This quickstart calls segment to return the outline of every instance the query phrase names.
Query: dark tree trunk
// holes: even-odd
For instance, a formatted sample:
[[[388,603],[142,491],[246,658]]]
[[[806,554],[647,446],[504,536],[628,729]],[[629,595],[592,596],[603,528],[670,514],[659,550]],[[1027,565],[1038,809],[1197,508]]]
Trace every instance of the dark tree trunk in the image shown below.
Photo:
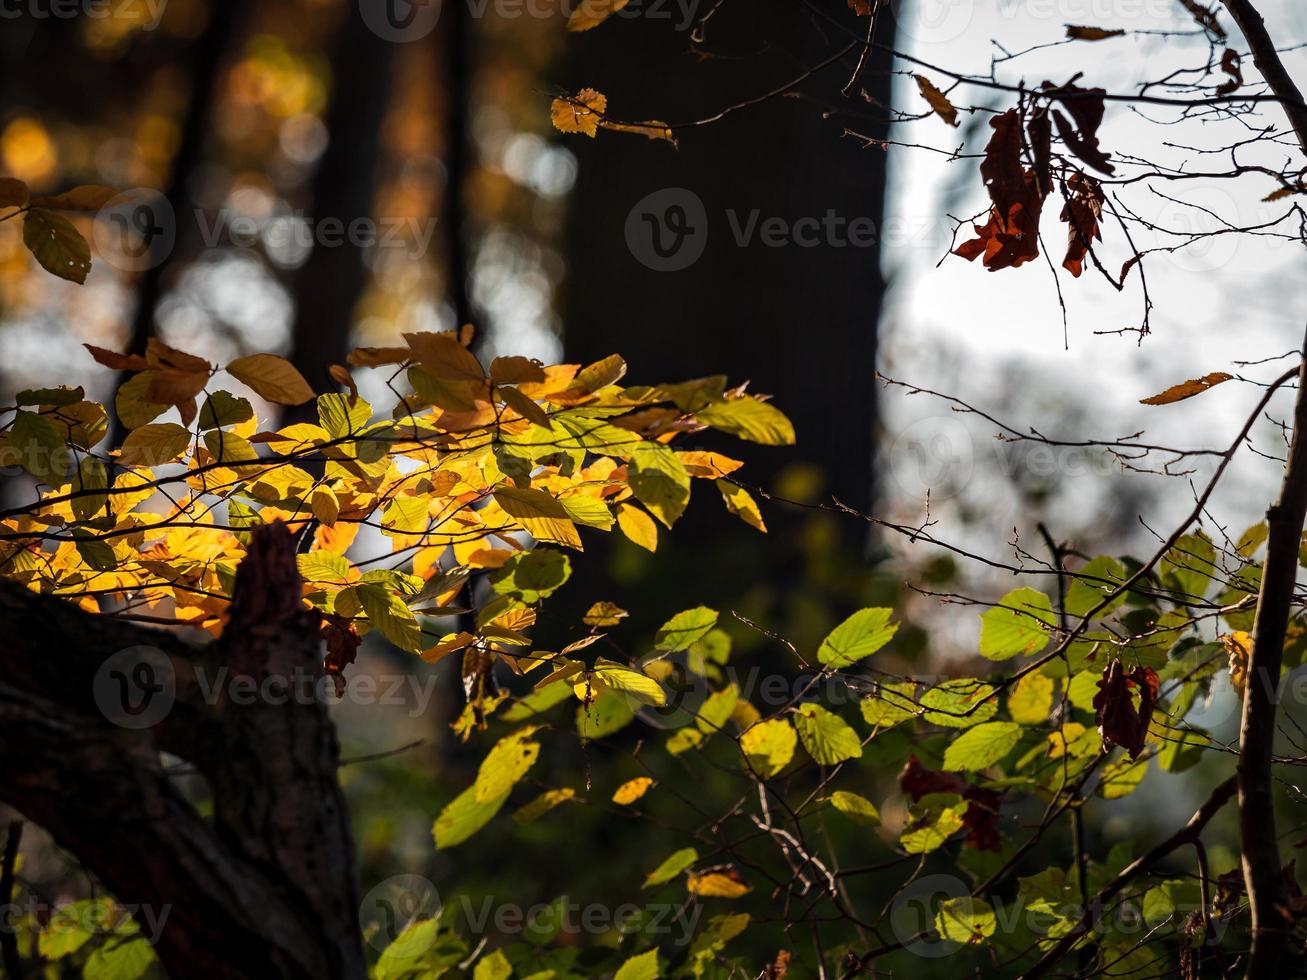
[[[332,218],[348,228],[353,221],[372,218],[381,145],[381,128],[390,100],[395,43],[385,39],[369,28],[360,2],[350,2],[332,60],[332,97],[325,119],[330,139],[313,182],[309,212],[316,223]],[[362,247],[347,240],[329,248],[317,243],[298,273],[294,287],[295,312],[291,359],[316,391],[332,391],[336,386],[329,373],[330,364],[343,362],[349,350],[354,311],[368,279]],[[312,414],[312,403],[302,410]],[[380,4],[385,0],[363,0]]]
[[[240,566],[230,620],[221,640],[204,647],[191,646],[174,635],[84,613],[71,604],[12,586],[0,587],[0,626],[10,638],[0,656],[0,799],[46,829],[123,903],[135,906],[165,920],[156,951],[171,976],[232,979],[256,976],[358,979],[365,977],[352,840],[337,771],[339,760],[335,732],[321,697],[274,698],[235,696],[250,688],[314,690],[324,682],[316,615],[302,607],[292,537],[282,525],[255,530],[248,555]],[[159,759],[163,751],[191,763],[209,780],[215,803],[210,824],[181,793]]]
[[[843,133],[846,127],[869,137],[884,137],[890,79],[888,54],[872,50],[859,80],[868,97],[843,95],[857,57],[855,50],[794,87],[803,97],[775,97],[700,127],[678,131],[679,149],[614,132],[567,143],[581,157],[570,230],[570,274],[565,301],[566,347],[572,360],[622,352],[639,381],[651,382],[722,373],[771,394],[795,423],[799,443],[793,450],[757,452],[754,473],[800,460],[823,467],[830,491],[857,508],[871,503],[876,331],[884,288],[879,244],[885,192],[885,151]],[[619,17],[573,39],[577,51],[565,88],[595,87],[608,96],[608,112],[619,119],[699,119],[783,85],[848,45],[851,37],[789,1],[763,0],[757,4],[720,6],[706,27],[706,49],[733,56],[699,62],[690,52],[690,34],[667,21]],[[698,261],[676,272],[648,268],[650,232],[660,223],[666,248],[676,242],[666,208],[698,200],[703,212],[686,216],[696,229],[685,237],[684,257],[706,238]],[[886,3],[877,35],[887,45],[894,37]],[[779,246],[768,242],[767,221],[785,222]],[[836,11],[850,30],[865,32],[867,21]],[[851,243],[850,221],[875,241]],[[639,202],[657,191],[663,196],[631,215]]]

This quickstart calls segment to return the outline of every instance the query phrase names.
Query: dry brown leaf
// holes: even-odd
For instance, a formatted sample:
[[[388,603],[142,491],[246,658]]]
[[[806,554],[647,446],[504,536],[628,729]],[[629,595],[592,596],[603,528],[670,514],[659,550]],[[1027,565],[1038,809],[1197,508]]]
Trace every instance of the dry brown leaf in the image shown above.
[[[950,126],[957,127],[959,123],[957,110],[943,92],[938,89],[931,81],[920,74],[914,76],[921,94],[934,112]]]
[[[1066,38],[1071,40],[1099,41],[1111,38],[1124,36],[1126,32],[1121,29],[1107,29],[1091,26],[1073,25],[1067,24],[1066,29]]]
[[[1232,379],[1233,375],[1223,372],[1214,372],[1197,379],[1191,379],[1179,384],[1172,386],[1156,395],[1141,400],[1140,404],[1151,405],[1165,405],[1184,400],[1202,393],[1219,384]]]

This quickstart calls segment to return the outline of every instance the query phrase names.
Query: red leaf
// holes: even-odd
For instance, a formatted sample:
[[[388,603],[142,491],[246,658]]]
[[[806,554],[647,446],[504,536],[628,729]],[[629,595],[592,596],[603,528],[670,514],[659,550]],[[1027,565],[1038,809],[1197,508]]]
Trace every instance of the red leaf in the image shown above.
[[[1099,730],[1105,744],[1122,746],[1134,761],[1143,750],[1151,717],[1157,702],[1159,683],[1158,675],[1150,668],[1138,666],[1127,674],[1119,659],[1109,664],[1098,684],[1099,692],[1093,700]],[[1139,694],[1139,705],[1136,709],[1132,693],[1137,690]]]
[[[1088,175],[1077,173],[1070,178],[1067,185],[1071,195],[1064,205],[1060,218],[1068,224],[1068,248],[1063,265],[1073,276],[1078,277],[1082,274],[1084,261],[1094,240],[1102,240],[1100,218],[1105,197],[1098,181]]]
[[[980,168],[993,205],[987,224],[974,228],[978,238],[960,245],[954,253],[970,261],[982,256],[985,267],[991,271],[1018,266],[1038,256],[1038,226],[1044,198],[1036,172],[1023,167],[1021,161],[1022,139],[1020,118],[1016,110],[1010,110],[990,120],[995,133],[987,145],[985,158]]]

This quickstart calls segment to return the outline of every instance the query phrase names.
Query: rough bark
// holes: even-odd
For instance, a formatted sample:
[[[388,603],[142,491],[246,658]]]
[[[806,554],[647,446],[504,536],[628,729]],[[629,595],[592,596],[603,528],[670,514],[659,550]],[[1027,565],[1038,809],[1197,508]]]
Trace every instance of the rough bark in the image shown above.
[[[1253,939],[1246,974],[1250,979],[1276,975],[1288,946],[1290,924],[1281,908],[1285,895],[1285,881],[1275,821],[1272,770],[1278,694],[1285,639],[1297,576],[1297,557],[1307,511],[1307,449],[1301,437],[1307,428],[1307,343],[1295,401],[1292,440],[1279,496],[1268,512],[1268,546],[1254,621],[1253,642],[1242,709],[1238,768],[1241,858],[1252,920]],[[1307,103],[1287,70],[1259,12],[1250,0],[1222,0],[1250,46],[1256,67],[1279,101],[1292,126],[1303,151],[1307,155]]]
[[[292,536],[282,526],[257,530],[238,575],[231,617],[221,641],[195,647],[172,635],[85,613],[64,601],[8,586],[0,587],[0,625],[9,639],[0,654],[0,798],[46,829],[124,903],[168,913],[156,951],[170,975],[202,978],[287,977],[362,979],[365,969],[358,924],[358,896],[346,809],[336,776],[340,754],[323,699],[238,696],[255,687],[276,692],[286,680],[319,691],[323,680],[316,621],[301,605]],[[133,646],[155,648],[175,676],[175,701],[164,719],[146,729],[116,725],[96,702],[96,674],[108,657]],[[194,764],[212,786],[215,816],[210,824],[181,793],[159,759],[164,751]]]

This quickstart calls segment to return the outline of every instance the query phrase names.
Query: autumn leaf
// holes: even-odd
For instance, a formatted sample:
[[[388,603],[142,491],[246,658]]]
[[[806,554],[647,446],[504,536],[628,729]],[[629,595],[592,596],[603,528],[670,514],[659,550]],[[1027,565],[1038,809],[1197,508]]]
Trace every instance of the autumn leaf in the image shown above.
[[[1052,115],[1059,136],[1070,151],[1087,164],[1100,172],[1110,175],[1116,172],[1107,155],[1101,150],[1097,133],[1105,115],[1104,99],[1106,92],[1101,88],[1083,88],[1072,83],[1059,87],[1046,83],[1043,92],[1048,99],[1060,102],[1067,114],[1054,109]]]
[[[57,277],[83,285],[91,267],[90,246],[73,224],[63,216],[41,208],[34,208],[25,213],[23,231],[24,243],[43,268]]]
[[[1197,0],[1179,0],[1180,4],[1189,12],[1198,25],[1216,37],[1222,39],[1226,38],[1226,33],[1217,20],[1214,10],[1203,5]]]
[[[599,124],[607,106],[607,97],[593,89],[584,88],[574,97],[556,97],[551,104],[551,120],[556,129],[565,133],[581,133],[592,138],[596,136]]]
[[[97,212],[120,194],[115,188],[98,185],[81,185],[61,194],[34,198],[31,202],[31,207],[41,207],[56,210],[66,210],[82,212]]]
[[[0,208],[16,207],[21,208],[27,204],[29,192],[26,182],[13,178],[0,177]]]
[[[1151,405],[1160,405],[1169,404],[1193,397],[1233,378],[1231,374],[1223,372],[1213,372],[1196,379],[1191,379],[1170,387],[1156,395],[1140,400],[1140,404]]]
[[[1106,39],[1124,36],[1126,32],[1120,29],[1107,29],[1091,26],[1073,25],[1067,24],[1066,29],[1066,37],[1070,40],[1100,41]]]
[[[1063,265],[1075,278],[1083,273],[1084,261],[1090,250],[1093,241],[1101,239],[1100,219],[1105,197],[1098,181],[1087,175],[1078,172],[1067,181],[1069,196],[1059,217],[1068,224],[1068,246]]]
[[[1157,701],[1159,682],[1158,675],[1149,667],[1137,666],[1127,674],[1118,658],[1106,667],[1098,683],[1099,691],[1092,700],[1099,732],[1105,745],[1119,745],[1126,749],[1133,761],[1143,750],[1151,717]],[[1132,694],[1137,690],[1140,702],[1136,708]]]
[[[227,365],[226,370],[234,377],[248,386],[258,395],[268,401],[284,405],[300,405],[314,398],[314,392],[300,372],[287,359],[271,354],[256,354],[234,360]]]
[[[969,261],[982,256],[983,265],[991,271],[1017,267],[1039,256],[1038,229],[1045,193],[1041,189],[1042,182],[1034,170],[1023,167],[1021,160],[1022,140],[1020,119],[1016,110],[1010,110],[990,120],[994,133],[989,142],[980,169],[992,203],[987,223],[974,229],[978,237],[959,246],[953,252]]]
[[[582,0],[569,16],[566,27],[569,32],[578,32],[590,30],[602,23],[613,14],[623,9],[630,0]]]
[[[1241,56],[1234,49],[1226,48],[1223,54],[1220,64],[1222,71],[1229,76],[1229,80],[1221,84],[1215,91],[1218,96],[1230,95],[1242,87],[1244,81],[1241,69]]]
[[[955,127],[959,126],[958,114],[956,109],[942,91],[937,88],[930,80],[919,74],[915,74],[914,76],[921,94],[934,112],[949,125]]]

